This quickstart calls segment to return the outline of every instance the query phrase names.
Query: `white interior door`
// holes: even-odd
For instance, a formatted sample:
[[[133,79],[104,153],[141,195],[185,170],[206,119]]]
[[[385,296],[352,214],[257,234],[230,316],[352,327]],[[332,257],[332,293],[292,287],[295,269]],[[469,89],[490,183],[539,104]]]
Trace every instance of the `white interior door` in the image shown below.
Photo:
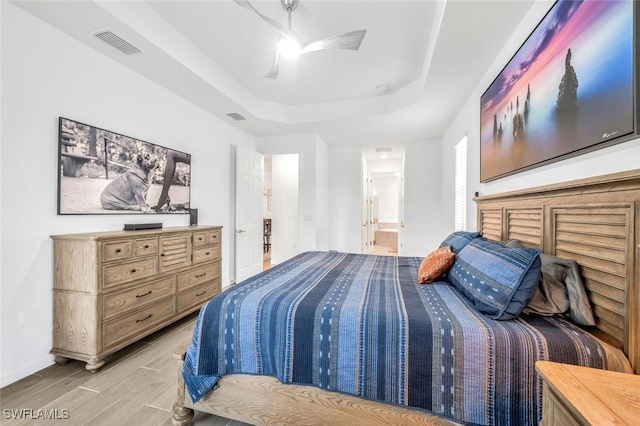
[[[361,200],[362,204],[361,221],[362,224],[361,229],[361,252],[366,254],[371,253],[372,248],[369,245],[369,232],[368,224],[370,220],[370,205],[369,188],[367,174],[368,174],[366,161],[363,157],[362,161],[361,178],[362,182],[361,189]]]
[[[405,208],[404,203],[404,157],[401,164],[400,177],[399,185],[400,185],[399,191],[398,212],[398,255],[400,256],[404,254],[404,240],[405,236],[404,232],[405,228],[404,219],[404,212]]]
[[[262,271],[263,223],[263,157],[261,153],[237,146],[236,153],[236,228],[235,233],[236,239],[236,282],[239,282]]]

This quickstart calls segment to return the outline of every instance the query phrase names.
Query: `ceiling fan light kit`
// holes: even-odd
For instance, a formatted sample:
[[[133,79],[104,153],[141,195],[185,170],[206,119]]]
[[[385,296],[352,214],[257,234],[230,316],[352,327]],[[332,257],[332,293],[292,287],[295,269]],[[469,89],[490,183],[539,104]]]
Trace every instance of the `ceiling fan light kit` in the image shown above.
[[[291,29],[291,14],[298,7],[299,0],[281,0],[281,4],[283,8],[288,14],[288,26],[285,26],[261,13],[247,0],[235,0],[233,1],[246,9],[254,12],[266,22],[282,33],[272,67],[264,78],[277,78],[279,67],[279,57],[294,58],[301,54],[324,50],[339,49],[358,50],[366,34],[366,30],[353,31],[319,40],[306,43],[301,43],[298,34]]]
[[[290,59],[294,59],[298,57],[301,53],[301,45],[297,40],[289,38],[285,36],[282,36],[279,43],[278,49],[278,53],[284,57]]]

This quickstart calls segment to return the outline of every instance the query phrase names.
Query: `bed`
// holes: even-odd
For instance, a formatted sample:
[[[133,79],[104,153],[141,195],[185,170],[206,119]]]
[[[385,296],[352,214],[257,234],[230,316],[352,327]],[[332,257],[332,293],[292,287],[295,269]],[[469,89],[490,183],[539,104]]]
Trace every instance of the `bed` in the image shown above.
[[[493,302],[478,304],[455,285],[458,263],[443,278],[425,286],[415,282],[423,259],[412,257],[390,257],[331,252],[306,252],[225,291],[202,308],[194,333],[194,341],[185,354],[179,355],[178,398],[174,408],[173,424],[188,424],[195,409],[254,424],[537,424],[541,411],[541,381],[534,369],[535,362],[542,359],[630,372],[638,370],[637,327],[640,190],[640,170],[510,193],[478,197],[478,229],[482,236],[469,238],[468,247],[458,248],[454,262],[462,262],[480,248],[496,249],[497,241],[517,240],[522,246],[517,256],[531,255],[528,265],[533,269],[537,252],[575,262],[581,273],[592,314],[593,326],[576,324],[565,316],[523,313],[512,319],[503,318],[507,310],[480,312]]]

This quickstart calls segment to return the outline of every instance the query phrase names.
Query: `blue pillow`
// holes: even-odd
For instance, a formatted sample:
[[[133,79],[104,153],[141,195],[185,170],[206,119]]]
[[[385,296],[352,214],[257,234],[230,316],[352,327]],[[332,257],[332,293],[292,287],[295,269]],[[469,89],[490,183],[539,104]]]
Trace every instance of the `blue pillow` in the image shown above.
[[[440,247],[451,246],[451,251],[457,254],[470,242],[482,234],[479,232],[457,231],[447,236],[441,244]]]
[[[481,237],[474,239],[461,250],[448,274],[448,280],[462,293],[473,302],[478,310],[497,320],[506,320],[517,318],[533,296],[540,280],[541,268],[540,254],[541,250],[534,248],[509,248]]]

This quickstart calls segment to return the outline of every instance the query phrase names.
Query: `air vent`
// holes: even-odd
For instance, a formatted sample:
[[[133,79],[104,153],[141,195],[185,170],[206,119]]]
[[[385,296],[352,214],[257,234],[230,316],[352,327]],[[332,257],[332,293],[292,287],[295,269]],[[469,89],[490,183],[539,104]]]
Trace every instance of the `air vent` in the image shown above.
[[[108,30],[93,34],[98,38],[127,55],[132,55],[137,54],[142,52],[141,50],[131,44],[120,37],[114,33]]]
[[[247,119],[238,113],[228,113],[227,115],[233,119],[237,121],[242,121]]]
[[[375,150],[376,153],[385,153],[392,152],[392,148],[390,147],[376,147]]]

